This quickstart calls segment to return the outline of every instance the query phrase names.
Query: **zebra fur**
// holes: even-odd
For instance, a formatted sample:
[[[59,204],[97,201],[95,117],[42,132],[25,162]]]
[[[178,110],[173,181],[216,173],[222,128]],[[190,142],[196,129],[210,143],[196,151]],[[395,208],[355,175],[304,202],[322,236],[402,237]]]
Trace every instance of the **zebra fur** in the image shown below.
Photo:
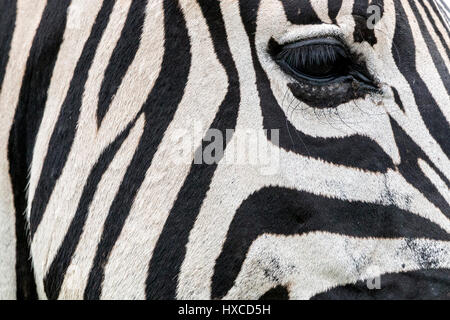
[[[5,0],[0,3],[0,268],[0,299],[256,299],[269,295],[293,299],[446,298],[450,284],[449,193],[450,41],[447,4],[443,1],[409,0],[300,0],[296,1],[264,0],[219,1],[195,0],[121,0],[113,1],[71,0]],[[318,37],[342,38],[352,55],[359,57],[374,78],[380,92],[340,101],[319,87],[308,104],[297,95],[307,92],[272,59],[269,43],[281,45]],[[236,165],[225,160],[237,156],[236,144],[247,128],[262,133],[271,153],[279,156],[275,174],[263,174],[265,167],[258,164]],[[225,152],[216,164],[194,163],[197,155],[208,151],[208,128],[224,134],[232,128],[234,132],[222,142]],[[187,162],[177,163],[182,140],[173,139],[181,128],[195,133]],[[382,15],[373,30],[367,27],[369,5],[378,5]],[[367,290],[366,280],[381,275],[382,290]],[[328,98],[331,108],[315,108],[311,104],[321,97]],[[267,130],[279,129],[279,145]]]

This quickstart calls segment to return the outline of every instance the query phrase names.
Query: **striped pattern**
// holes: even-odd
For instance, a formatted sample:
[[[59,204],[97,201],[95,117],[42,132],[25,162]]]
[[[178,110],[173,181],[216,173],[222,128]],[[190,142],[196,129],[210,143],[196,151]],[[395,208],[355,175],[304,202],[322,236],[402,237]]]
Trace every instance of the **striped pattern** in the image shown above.
[[[410,0],[244,0],[240,1],[176,0],[124,0],[108,1],[76,0],[4,0],[0,2],[0,269],[0,298],[41,299],[246,299],[271,298],[312,299],[375,298],[447,298],[450,291],[450,195],[449,191],[450,41],[448,4],[444,1]],[[279,68],[268,52],[269,42],[287,43],[304,39],[334,36],[343,39],[352,52],[359,55],[379,84],[380,92],[320,110],[296,97],[290,89],[296,82]],[[268,144],[270,174],[264,174],[267,164],[238,164],[226,161],[239,156],[236,146],[247,130],[258,132]],[[223,134],[224,156],[214,164],[196,163],[195,158],[210,150],[207,128]],[[184,139],[175,138],[180,128],[194,133],[186,162],[177,162]],[[371,30],[367,25],[369,5],[378,5],[382,17]],[[381,290],[369,290],[365,281],[381,274]],[[246,145],[249,154],[254,146]]]
[[[435,3],[438,9],[436,9],[440,12],[447,24],[447,27],[450,22],[450,8],[447,2],[443,0],[436,0]],[[433,5],[433,3],[430,4]]]

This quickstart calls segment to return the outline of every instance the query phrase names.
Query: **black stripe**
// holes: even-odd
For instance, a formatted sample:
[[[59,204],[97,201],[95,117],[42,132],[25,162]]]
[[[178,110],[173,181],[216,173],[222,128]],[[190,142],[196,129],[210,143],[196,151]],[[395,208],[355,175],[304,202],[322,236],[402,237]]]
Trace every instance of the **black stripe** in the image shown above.
[[[342,0],[328,0],[328,14],[333,23],[335,24],[337,23],[336,19],[342,6]]]
[[[298,130],[291,124],[273,96],[269,86],[267,90],[263,87],[267,84],[259,81],[262,112],[264,128],[268,130],[275,129],[279,129],[279,147],[297,154],[323,160],[332,163],[374,172],[380,172],[385,173],[389,169],[394,167],[392,160],[377,143],[368,137],[357,134],[351,136],[339,138],[325,138],[309,136]],[[261,79],[266,76],[260,74]]]
[[[30,221],[31,236],[32,238],[41,221],[50,197],[66,163],[71,148],[73,144],[80,111],[85,84],[88,78],[88,74],[94,58],[96,50],[109,20],[109,15],[114,5],[114,1],[105,1],[99,13],[90,35],[84,47],[75,69],[67,94],[61,108],[56,125],[50,139],[49,145],[32,203]],[[52,0],[58,3],[65,3],[66,1]],[[60,9],[59,12],[66,12],[67,9]]]
[[[89,209],[91,205],[98,186],[104,174],[109,167],[116,154],[129,134],[136,122],[135,118],[127,127],[104,151],[91,171],[84,187],[82,195],[79,201],[76,213],[67,231],[55,257],[52,262],[47,272],[44,282],[44,288],[48,299],[57,299],[61,289],[67,269],[70,264],[83,232],[88,215]],[[108,0],[103,3],[110,3]]]
[[[414,0],[409,2],[413,11],[415,15],[423,37],[427,46],[429,52],[435,66],[446,90],[448,95],[450,95],[450,74],[448,69],[443,58],[440,53],[425,24],[423,19],[419,12],[417,7]]]
[[[302,25],[319,24],[323,23],[317,15],[312,6],[310,0],[280,0],[283,4],[287,19],[294,24]]]
[[[384,206],[356,201],[351,202],[314,195],[306,192],[278,187],[266,187],[248,197],[241,205],[237,211],[229,228],[222,251],[216,262],[212,283],[212,298],[223,298],[232,286],[241,269],[251,245],[258,237],[264,234],[299,235],[317,231],[322,231],[356,237],[397,238],[423,238],[443,240],[450,240],[450,235],[438,226],[426,219],[393,206]],[[389,199],[392,195],[387,190],[384,196]]]
[[[434,270],[425,270],[385,274],[380,276],[380,289],[369,289],[367,285],[367,281],[359,281],[355,284],[350,284],[333,288],[326,292],[318,294],[311,299],[314,300],[449,300],[450,286],[449,269],[436,269]]]
[[[147,299],[176,299],[176,290],[180,269],[185,256],[188,239],[191,230],[200,211],[201,205],[206,195],[218,164],[209,165],[205,164],[192,164],[190,171],[179,193],[176,201],[171,211],[156,245],[150,262],[146,287],[146,293]],[[228,79],[228,91],[210,128],[220,130],[225,137],[225,129],[234,129],[236,124],[240,99],[240,94],[238,73],[227,41],[227,37],[223,19],[218,2],[213,2],[206,0],[198,0],[207,22],[214,46],[215,52],[220,62],[224,66]],[[204,152],[205,142],[196,152]],[[228,142],[224,140],[224,151]]]
[[[257,81],[257,87],[259,94],[262,111],[264,129],[268,129],[269,134],[271,129],[279,129],[279,146],[283,149],[314,158],[322,159],[329,162],[376,172],[386,172],[388,168],[393,168],[394,166],[390,158],[379,146],[376,142],[364,136],[357,135],[341,138],[322,138],[309,136],[298,130],[291,124],[273,94],[268,76],[263,69],[257,55],[255,44],[256,22],[256,16],[259,0],[254,0],[241,3],[243,7],[241,12],[246,30],[249,38]]]
[[[259,298],[259,300],[289,300],[289,292],[287,288],[281,285],[274,288],[273,288],[268,291]]]
[[[392,52],[393,56],[398,68],[409,84],[412,90],[418,108],[423,120],[431,135],[441,147],[446,155],[449,156],[450,149],[449,130],[448,122],[434,99],[425,83],[417,71],[416,64],[416,49],[412,32],[408,19],[400,0],[394,0],[396,12],[396,22]]]
[[[65,29],[67,9],[70,4],[68,0],[49,0],[45,8],[38,28],[35,35],[28,58],[20,92],[19,99],[10,136],[8,150],[16,211],[17,255],[16,268],[18,281],[17,296],[24,299],[36,297],[36,290],[29,255],[29,246],[25,232],[26,224],[24,216],[27,201],[26,196],[27,174],[31,164],[35,141],[43,115],[47,98],[47,93],[59,50],[62,42]]]
[[[144,181],[146,173],[151,164],[155,154],[167,128],[171,122],[184,93],[184,89],[187,83],[191,63],[190,42],[185,20],[177,2],[170,0],[165,0],[163,5],[164,13],[164,27],[165,33],[164,54],[160,73],[151,92],[138,115],[145,113],[145,124],[144,131],[136,151],[128,167],[124,178],[111,206],[104,225],[101,241],[98,245],[92,268],[90,272],[88,281],[84,294],[85,299],[99,299],[101,294],[101,286],[104,275],[104,268],[111,252],[122,230],[136,195]]]
[[[1,91],[3,82],[9,57],[9,52],[11,47],[11,43],[15,27],[16,13],[17,8],[16,5],[16,0],[4,0],[0,2],[0,93]]]
[[[99,96],[97,112],[97,119],[98,127],[100,127],[102,121],[108,110],[113,98],[121,84],[123,78],[134,59],[139,47],[145,19],[145,10],[147,1],[137,0],[133,0],[130,7],[126,21],[119,40],[112,54],[103,79]]]
[[[392,90],[394,95],[394,100],[395,102],[402,111],[405,112],[404,106],[397,89],[395,87],[391,87]]]
[[[423,1],[424,0],[419,0],[419,1],[425,12],[435,32],[439,38],[441,43],[445,50],[447,55],[447,58],[450,59],[450,49],[449,44],[445,41],[443,36],[437,25],[437,23],[432,16],[430,11]]]

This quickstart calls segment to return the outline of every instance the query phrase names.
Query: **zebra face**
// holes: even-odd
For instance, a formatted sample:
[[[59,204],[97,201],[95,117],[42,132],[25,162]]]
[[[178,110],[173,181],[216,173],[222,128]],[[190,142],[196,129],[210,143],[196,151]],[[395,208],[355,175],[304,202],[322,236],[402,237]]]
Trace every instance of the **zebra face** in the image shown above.
[[[246,106],[254,119],[248,120],[244,126],[280,130],[275,142],[269,134],[268,139],[281,148],[279,171],[272,182],[260,183],[266,187],[243,197],[228,230],[216,263],[212,285],[212,297],[257,297],[270,288],[276,288],[275,293],[285,295],[289,292],[291,298],[307,298],[328,286],[346,272],[322,263],[331,254],[347,267],[351,264],[354,274],[370,273],[379,267],[370,261],[373,257],[362,248],[368,244],[370,253],[377,250],[367,243],[356,249],[349,239],[314,233],[321,232],[360,237],[393,238],[410,237],[412,230],[423,222],[404,222],[410,229],[392,230],[393,219],[415,211],[427,201],[430,205],[422,218],[433,220],[447,231],[448,203],[446,164],[440,160],[446,158],[448,127],[445,108],[448,104],[448,59],[443,38],[436,42],[429,41],[432,36],[426,28],[423,15],[428,6],[421,7],[409,2],[397,1],[371,2],[380,10],[378,18],[371,27],[367,1],[277,1],[241,1],[239,8],[248,42],[240,43],[239,51],[233,52],[233,32],[238,33],[238,25],[228,26],[228,38],[233,56],[248,55],[253,67],[247,73],[253,73],[258,97]],[[432,182],[424,163],[434,167],[442,183]],[[323,241],[323,247],[309,256],[307,232],[312,232],[311,248]],[[221,4],[224,17],[231,16],[237,5]],[[447,250],[429,249],[435,245],[423,244],[422,251],[439,251],[439,262]],[[400,254],[405,245],[388,243],[394,255]],[[315,271],[327,275],[320,280],[307,278]],[[404,264],[398,264],[391,272],[405,271]],[[307,193],[291,193],[291,189],[307,191]],[[358,212],[362,216],[346,216],[351,212]],[[242,72],[239,78],[242,82],[248,75]],[[253,79],[240,88],[250,88]],[[328,196],[337,200],[327,204]],[[337,249],[328,243],[337,242]],[[242,65],[237,67],[238,71],[245,70]],[[423,67],[426,60],[430,69]],[[373,217],[369,212],[378,212]]]
[[[222,0],[122,0],[118,1],[56,0],[29,2],[21,0],[9,8],[14,37],[5,37],[11,48],[3,85],[0,78],[0,106],[12,106],[0,121],[8,131],[0,150],[11,166],[2,177],[11,176],[11,200],[14,193],[15,212],[26,212],[30,231],[32,263],[38,296],[47,298],[130,299],[387,298],[443,297],[448,293],[450,260],[449,179],[449,26],[439,2],[418,0]],[[14,224],[24,240],[17,257],[27,257],[25,233]]]

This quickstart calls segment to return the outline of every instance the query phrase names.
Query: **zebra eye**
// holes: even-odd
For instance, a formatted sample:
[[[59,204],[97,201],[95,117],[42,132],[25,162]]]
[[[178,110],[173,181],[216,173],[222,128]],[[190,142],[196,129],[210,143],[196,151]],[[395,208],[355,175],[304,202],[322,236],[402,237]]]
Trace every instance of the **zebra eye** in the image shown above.
[[[294,43],[283,46],[275,56],[275,60],[281,67],[284,71],[290,74],[294,77],[313,82],[324,83],[332,81],[338,78],[348,76],[349,72],[350,60],[347,52],[345,48],[339,41],[332,39],[313,39]]]
[[[297,81],[287,84],[295,96],[314,107],[321,108],[330,108],[357,98],[362,98],[369,94],[380,92],[376,82],[370,74],[365,63],[358,57],[351,53],[341,41],[333,38],[322,38],[305,40],[280,46],[274,39],[270,40],[268,50],[275,61],[285,73]]]

